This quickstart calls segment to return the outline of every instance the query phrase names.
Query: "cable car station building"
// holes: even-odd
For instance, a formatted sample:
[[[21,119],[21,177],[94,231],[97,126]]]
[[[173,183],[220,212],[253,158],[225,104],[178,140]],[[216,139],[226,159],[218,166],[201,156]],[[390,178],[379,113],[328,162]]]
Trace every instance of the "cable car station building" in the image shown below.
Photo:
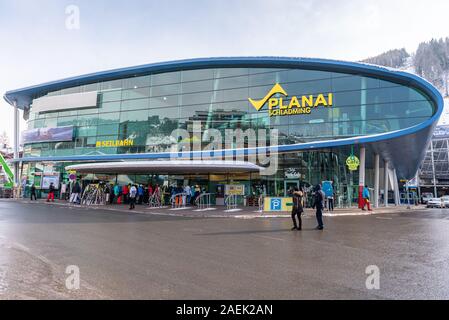
[[[22,131],[23,157],[16,150],[14,162],[17,183],[24,177],[44,188],[44,180],[65,181],[73,171],[83,180],[101,180],[121,184],[131,182],[141,184],[155,183],[201,185],[212,193],[220,193],[223,185],[244,184],[245,195],[249,196],[262,191],[269,196],[284,196],[289,188],[296,186],[305,188],[331,180],[337,205],[346,206],[358,200],[359,186],[367,184],[373,191],[374,205],[386,201],[385,190],[390,190],[390,198],[398,202],[399,193],[398,180],[414,178],[424,156],[435,126],[443,110],[443,100],[439,92],[426,81],[412,74],[371,65],[318,59],[271,57],[195,59],[151,64],[89,74],[5,92],[4,98],[15,110],[15,141],[19,141],[18,110],[23,110],[28,126]],[[223,141],[210,148],[212,133],[227,137],[231,132],[256,132],[246,136],[242,146]],[[251,162],[251,154],[263,152],[271,158],[277,157],[276,170],[263,175],[260,169],[268,166],[258,158]],[[180,130],[190,133],[190,137],[172,135]],[[184,148],[173,149],[181,140]]]

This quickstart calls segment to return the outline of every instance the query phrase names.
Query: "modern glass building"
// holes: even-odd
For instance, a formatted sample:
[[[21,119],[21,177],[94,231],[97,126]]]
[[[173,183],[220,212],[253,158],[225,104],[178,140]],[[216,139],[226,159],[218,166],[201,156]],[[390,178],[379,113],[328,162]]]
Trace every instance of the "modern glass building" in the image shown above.
[[[397,196],[397,180],[414,178],[424,156],[435,126],[443,110],[443,98],[432,85],[415,75],[372,65],[328,60],[296,58],[245,57],[195,59],[151,64],[84,75],[7,92],[4,97],[11,105],[24,111],[28,126],[22,135],[23,158],[15,158],[20,176],[32,180],[47,175],[58,176],[60,181],[68,178],[67,166],[81,164],[77,174],[86,180],[100,179],[120,183],[134,182],[141,183],[155,182],[201,184],[213,193],[223,184],[244,183],[247,196],[264,190],[268,195],[283,196],[289,187],[299,185],[305,187],[332,180],[339,205],[347,205],[357,198],[359,185],[368,184],[373,190],[376,203],[389,188]],[[194,166],[181,166],[179,171],[160,168],[153,162],[172,158],[188,161],[211,159],[226,155],[230,158],[240,156],[240,160],[247,160],[251,153],[268,150],[269,156],[278,156],[278,170],[269,175],[244,169],[214,170],[213,164],[202,170]],[[220,132],[224,139],[240,129],[244,133],[251,128],[256,135],[248,134],[243,145],[224,142],[210,147],[212,133]],[[346,161],[353,153],[360,160],[350,171]],[[177,128],[192,134],[189,138],[172,134]],[[173,146],[179,147],[179,142],[193,152],[174,152]],[[115,166],[89,166],[93,163],[120,163],[120,170]],[[136,170],[135,161],[149,164]],[[277,141],[269,136],[278,131]],[[261,168],[267,164],[256,161]]]

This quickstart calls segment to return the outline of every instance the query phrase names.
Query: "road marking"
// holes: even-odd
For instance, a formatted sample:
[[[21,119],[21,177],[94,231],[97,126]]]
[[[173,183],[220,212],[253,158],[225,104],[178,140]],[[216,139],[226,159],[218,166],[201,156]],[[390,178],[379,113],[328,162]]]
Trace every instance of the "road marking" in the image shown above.
[[[393,218],[387,217],[376,217],[376,219],[387,220],[393,220]]]

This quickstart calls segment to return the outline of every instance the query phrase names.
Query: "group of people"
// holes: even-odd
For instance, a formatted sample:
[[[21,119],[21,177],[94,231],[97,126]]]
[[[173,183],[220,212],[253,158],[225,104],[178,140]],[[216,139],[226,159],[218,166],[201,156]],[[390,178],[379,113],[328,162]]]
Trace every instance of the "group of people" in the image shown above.
[[[314,189],[313,199],[312,204],[312,208],[316,210],[315,214],[316,216],[318,226],[315,228],[318,230],[324,230],[323,215],[323,211],[325,207],[326,199],[327,198],[329,209],[333,211],[333,196],[330,200],[322,190],[321,185],[316,185]],[[291,193],[293,199],[292,212],[293,227],[292,230],[302,230],[302,220],[301,216],[304,211],[304,193],[296,187]],[[370,193],[367,184],[363,189],[362,195],[363,201],[361,209],[365,211],[365,207],[367,207],[369,211],[372,211],[370,204]]]
[[[302,220],[301,216],[304,211],[304,193],[296,187],[291,193],[293,199],[292,214],[293,226],[292,230],[302,230]],[[314,189],[312,208],[316,210],[316,217],[318,225],[316,228],[318,230],[324,230],[323,215],[323,210],[325,207],[325,193],[321,190],[321,186],[317,185]]]

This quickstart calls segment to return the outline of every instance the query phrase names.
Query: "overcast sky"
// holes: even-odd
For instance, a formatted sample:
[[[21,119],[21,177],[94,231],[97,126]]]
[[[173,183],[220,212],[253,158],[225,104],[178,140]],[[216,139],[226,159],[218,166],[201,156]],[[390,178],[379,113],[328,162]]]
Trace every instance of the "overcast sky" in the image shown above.
[[[415,51],[419,42],[449,36],[449,0],[268,0],[186,0],[182,1],[168,0],[71,0],[0,0],[0,93],[19,88],[76,75],[115,68],[175,59],[218,56],[294,56],[327,58],[357,61],[391,49],[404,47],[410,52]],[[0,131],[6,130],[12,141],[13,123],[12,108],[1,98]],[[80,29],[70,30],[66,28],[66,9],[68,5],[76,5],[80,12]]]

